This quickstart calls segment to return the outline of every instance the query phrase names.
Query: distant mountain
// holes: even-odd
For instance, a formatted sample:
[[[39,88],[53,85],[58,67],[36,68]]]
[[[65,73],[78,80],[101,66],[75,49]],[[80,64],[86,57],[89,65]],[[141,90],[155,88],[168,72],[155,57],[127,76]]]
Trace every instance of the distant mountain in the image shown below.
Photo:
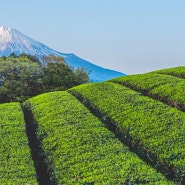
[[[73,54],[67,54],[56,51],[37,41],[23,34],[17,30],[12,28],[0,27],[0,57],[3,56],[8,56],[12,53],[14,53],[18,55],[22,53],[33,55],[41,59],[42,56],[55,55],[63,57],[68,64],[69,65],[75,67],[73,68],[84,67],[87,71],[91,70],[90,79],[92,81],[104,81],[113,78],[126,75],[123,73],[112,70],[103,68],[99,66],[93,64]]]

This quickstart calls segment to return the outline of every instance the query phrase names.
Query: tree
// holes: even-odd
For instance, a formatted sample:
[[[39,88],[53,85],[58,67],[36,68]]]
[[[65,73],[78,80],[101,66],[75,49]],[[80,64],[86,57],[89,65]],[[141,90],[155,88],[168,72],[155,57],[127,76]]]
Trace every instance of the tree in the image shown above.
[[[11,57],[9,57],[5,59],[7,60],[0,60],[0,102],[21,101],[23,101],[30,97],[34,96],[42,92],[43,90],[41,81],[42,79],[42,70],[38,63],[34,63],[29,59],[25,57],[21,57],[13,58],[11,61]]]
[[[84,84],[89,82],[89,75],[91,71],[88,72],[88,74],[84,68],[77,68],[74,72],[76,79],[79,84]]]
[[[32,55],[27,54],[23,53],[19,55],[19,58],[24,59],[22,58],[26,58],[32,61],[33,62],[38,63],[40,66],[41,64],[38,58]]]
[[[80,84],[89,82],[88,73],[83,68],[79,68],[75,70],[67,65],[63,57],[55,56],[52,55],[48,56],[44,56],[43,60],[46,65],[43,68],[36,57],[30,55],[24,54],[17,56],[14,54],[8,57],[1,57],[0,60],[0,103],[4,102],[19,101],[21,102],[31,97],[39,94],[45,92],[59,90],[65,90],[72,87]]]
[[[48,65],[47,66],[43,68],[44,74],[43,80],[43,84],[45,88],[47,91],[60,90],[65,90],[78,84],[72,69],[70,69],[68,65],[61,63],[48,63]]]
[[[42,59],[43,64],[45,64],[45,66],[43,69],[44,75],[43,80],[43,84],[44,86],[47,91],[60,90],[65,90],[74,86],[85,83],[89,82],[89,78],[88,74],[85,70],[84,68],[77,68],[75,71],[72,67],[68,66],[63,57],[57,56],[49,55],[51,56],[43,56]]]
[[[61,63],[67,65],[67,64],[64,59],[64,58],[60,56],[50,55],[48,56],[42,56],[41,62],[43,67],[45,67],[50,63]]]

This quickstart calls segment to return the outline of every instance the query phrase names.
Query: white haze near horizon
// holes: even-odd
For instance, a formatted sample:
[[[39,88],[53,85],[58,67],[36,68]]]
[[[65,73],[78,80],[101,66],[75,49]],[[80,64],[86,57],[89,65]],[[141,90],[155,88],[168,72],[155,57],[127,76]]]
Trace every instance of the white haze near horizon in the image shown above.
[[[7,0],[1,2],[1,9],[0,26],[12,27],[17,29],[36,40],[41,42],[58,51],[65,53],[73,53],[86,60],[100,66],[107,68],[112,69],[128,74],[142,73],[158,69],[185,65],[185,1],[181,0],[117,0],[100,0],[102,1],[95,0],[91,1],[81,0],[55,0],[51,1],[47,0],[34,0],[30,1],[18,0]]]

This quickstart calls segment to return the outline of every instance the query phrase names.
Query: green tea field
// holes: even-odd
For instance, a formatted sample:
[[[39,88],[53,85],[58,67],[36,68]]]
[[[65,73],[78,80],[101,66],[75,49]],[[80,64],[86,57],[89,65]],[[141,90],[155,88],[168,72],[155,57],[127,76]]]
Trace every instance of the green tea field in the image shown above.
[[[58,91],[39,95],[29,99],[22,103],[12,103],[0,104],[0,138],[1,142],[0,155],[0,185],[72,185],[143,185],[184,185],[185,183],[185,73],[185,67],[175,67],[177,68],[166,69],[143,74],[133,75],[116,78],[105,82],[97,83],[91,83],[74,87],[65,91]]]

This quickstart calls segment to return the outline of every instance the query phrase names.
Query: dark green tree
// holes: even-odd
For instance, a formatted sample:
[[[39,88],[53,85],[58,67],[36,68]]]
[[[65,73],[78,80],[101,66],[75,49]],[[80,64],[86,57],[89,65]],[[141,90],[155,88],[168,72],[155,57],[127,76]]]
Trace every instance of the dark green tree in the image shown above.
[[[24,54],[20,54],[19,57],[20,58],[24,58],[24,57],[29,59],[33,62],[38,63],[40,65],[41,65],[39,59],[36,57],[35,56],[23,53]]]
[[[30,97],[34,96],[42,92],[43,91],[42,84],[42,70],[38,63],[34,63],[29,59],[25,57],[24,58],[20,57],[14,58],[11,61],[11,57],[9,57],[5,60],[0,60],[0,102],[21,101],[23,101]]]
[[[75,70],[72,67],[68,66],[63,57],[57,56],[49,55],[51,56],[43,56],[42,58],[42,62],[45,66],[43,69],[44,75],[43,80],[43,84],[47,92],[48,91],[61,90],[65,90],[72,87],[80,84],[87,83],[89,82],[89,78],[88,74],[85,70],[84,68],[79,68]]]
[[[61,63],[48,63],[47,67],[44,67],[43,70],[44,71],[43,84],[45,88],[47,91],[60,90],[65,90],[69,88],[79,84],[76,79],[72,69],[70,69],[68,65]]]
[[[31,97],[39,94],[45,92],[59,90],[65,90],[74,86],[85,83],[89,82],[88,74],[83,68],[79,68],[75,70],[71,67],[68,66],[64,59],[64,58],[52,55],[43,57],[42,61],[45,67],[42,67],[39,61],[36,57],[30,55],[24,54],[18,55],[13,54],[8,57],[1,57],[0,60],[0,103],[4,102],[19,101],[21,102]]]

